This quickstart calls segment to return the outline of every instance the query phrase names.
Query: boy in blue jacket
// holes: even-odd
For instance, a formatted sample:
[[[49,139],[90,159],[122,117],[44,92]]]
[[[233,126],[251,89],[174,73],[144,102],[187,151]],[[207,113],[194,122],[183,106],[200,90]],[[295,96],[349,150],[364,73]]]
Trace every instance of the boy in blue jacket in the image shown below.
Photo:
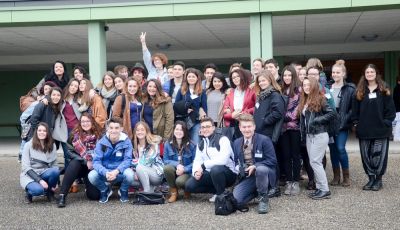
[[[132,159],[132,144],[128,136],[122,132],[122,120],[119,118],[111,118],[108,123],[107,134],[105,135],[96,143],[95,154],[93,161],[93,166],[94,170],[91,171],[88,176],[90,182],[100,190],[101,194],[99,202],[104,203],[108,202],[108,198],[112,195],[111,184],[122,182],[118,192],[120,197],[120,201],[124,203],[129,201],[128,196],[128,188],[133,183],[134,175],[130,166]]]
[[[271,140],[269,137],[255,133],[255,122],[253,116],[248,114],[242,114],[239,118],[239,127],[243,137],[236,139],[234,143],[233,148],[235,159],[234,159],[236,166],[239,170],[239,184],[234,189],[233,194],[237,201],[239,207],[243,207],[250,201],[258,195],[258,202],[259,200],[258,211],[259,214],[264,214],[269,211],[268,198],[268,193],[269,177],[276,173],[277,162],[274,148]]]

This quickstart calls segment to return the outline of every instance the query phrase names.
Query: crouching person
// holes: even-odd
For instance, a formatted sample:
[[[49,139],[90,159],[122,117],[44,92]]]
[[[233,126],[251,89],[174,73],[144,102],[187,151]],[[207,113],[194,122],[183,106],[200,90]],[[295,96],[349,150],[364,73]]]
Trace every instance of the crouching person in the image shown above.
[[[196,151],[195,158],[193,162],[192,173],[192,177],[187,182],[185,191],[192,193],[212,193],[216,194],[210,200],[210,202],[214,202],[217,195],[219,195],[223,193],[226,187],[232,186],[236,180],[237,172],[234,166],[233,157],[234,157],[230,142],[228,138],[218,133],[215,133],[215,128],[213,120],[207,117],[201,120],[200,126],[202,138],[197,146]]]
[[[258,196],[258,213],[263,214],[268,213],[269,209],[268,194],[268,187],[269,183],[268,178],[275,175],[277,162],[275,152],[272,141],[269,137],[255,133],[255,124],[253,116],[248,114],[244,114],[239,116],[239,127],[243,137],[236,139],[234,143],[233,150],[234,151],[236,167],[239,168],[239,176],[240,182],[234,189],[233,194],[238,203],[238,207],[245,207],[249,201]]]
[[[122,119],[114,117],[108,123],[107,134],[105,135],[97,142],[95,150],[95,155],[93,159],[93,169],[89,174],[89,181],[100,190],[100,203],[106,203],[112,194],[111,185],[121,182],[120,188],[118,192],[120,196],[120,201],[124,203],[129,201],[128,196],[128,188],[133,182],[134,173],[130,167],[132,159],[132,145],[130,140],[126,134],[122,132]]]

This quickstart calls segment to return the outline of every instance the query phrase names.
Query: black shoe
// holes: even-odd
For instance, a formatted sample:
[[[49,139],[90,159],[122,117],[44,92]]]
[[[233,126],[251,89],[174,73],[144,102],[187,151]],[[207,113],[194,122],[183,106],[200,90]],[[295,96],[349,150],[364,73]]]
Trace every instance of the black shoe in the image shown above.
[[[25,203],[28,204],[32,203],[33,198],[31,194],[30,196],[30,194],[26,192],[25,197]]]
[[[307,190],[316,190],[316,186],[314,181],[312,180],[310,180],[307,185]]]
[[[281,193],[279,188],[278,187],[276,188],[271,188],[268,192],[268,197],[270,198],[277,197],[281,196]]]
[[[54,192],[50,190],[47,191],[46,194],[48,202],[54,202],[56,200],[54,196]]]
[[[330,199],[331,192],[329,191],[324,191],[318,190],[320,191],[313,196],[311,198],[315,200]]]
[[[59,197],[58,202],[57,204],[58,208],[62,208],[66,206],[66,196],[64,194],[60,194]]]
[[[320,192],[319,188],[318,190],[317,188],[316,190],[307,194],[308,197],[311,198]]]
[[[267,194],[259,194],[258,201],[259,202],[258,207],[258,214],[265,214],[269,212],[269,202]]]
[[[382,183],[382,179],[380,175],[379,178],[378,176],[371,187],[371,190],[374,191],[378,191],[382,188],[383,184]]]
[[[375,181],[375,177],[373,176],[369,176],[369,180],[368,183],[363,186],[363,190],[371,190],[373,185]]]

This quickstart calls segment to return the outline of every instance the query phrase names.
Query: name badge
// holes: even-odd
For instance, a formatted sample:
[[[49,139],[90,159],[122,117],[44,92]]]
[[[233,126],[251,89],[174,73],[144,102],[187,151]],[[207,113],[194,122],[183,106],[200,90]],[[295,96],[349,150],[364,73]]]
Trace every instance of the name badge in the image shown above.
[[[140,102],[135,103],[138,105],[136,106],[141,106],[143,104]]]
[[[260,104],[257,102],[255,105],[255,106],[258,110]]]
[[[117,153],[116,151],[116,156],[118,157],[122,157],[122,152],[118,151]]]
[[[331,95],[328,93],[326,93],[325,96],[327,99],[331,99]]]
[[[192,93],[191,98],[193,100],[197,98],[199,97],[197,95],[193,95]]]
[[[255,154],[255,158],[262,158],[262,154],[261,151],[260,153],[258,149],[257,152]]]
[[[182,160],[182,156],[178,156],[178,161],[181,161]]]
[[[333,87],[332,89],[331,87],[330,92],[332,92],[333,94],[334,90]]]
[[[370,93],[369,95],[369,99],[373,99],[378,97],[377,96],[376,93]]]

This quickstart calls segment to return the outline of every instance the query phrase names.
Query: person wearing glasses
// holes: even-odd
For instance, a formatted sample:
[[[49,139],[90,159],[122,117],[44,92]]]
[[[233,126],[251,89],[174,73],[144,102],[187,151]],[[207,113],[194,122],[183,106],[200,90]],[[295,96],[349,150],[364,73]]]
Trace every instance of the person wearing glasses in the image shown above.
[[[258,214],[265,214],[269,212],[268,192],[269,178],[272,174],[276,175],[276,169],[277,163],[276,156],[273,144],[269,137],[255,133],[255,122],[253,116],[247,114],[239,115],[239,127],[243,137],[236,139],[233,146],[234,156],[235,154],[234,160],[239,171],[239,184],[233,189],[233,194],[237,201],[240,208],[244,206],[258,195]]]
[[[215,132],[215,128],[213,120],[209,117],[205,117],[200,121],[200,126],[202,137],[196,149],[196,152],[192,168],[192,177],[187,182],[185,186],[186,187],[185,191],[192,193],[211,193],[216,194],[208,201],[214,202],[217,195],[219,195],[223,193],[226,187],[232,186],[236,180],[237,175],[237,171],[233,160],[234,156],[230,141],[227,137]]]

